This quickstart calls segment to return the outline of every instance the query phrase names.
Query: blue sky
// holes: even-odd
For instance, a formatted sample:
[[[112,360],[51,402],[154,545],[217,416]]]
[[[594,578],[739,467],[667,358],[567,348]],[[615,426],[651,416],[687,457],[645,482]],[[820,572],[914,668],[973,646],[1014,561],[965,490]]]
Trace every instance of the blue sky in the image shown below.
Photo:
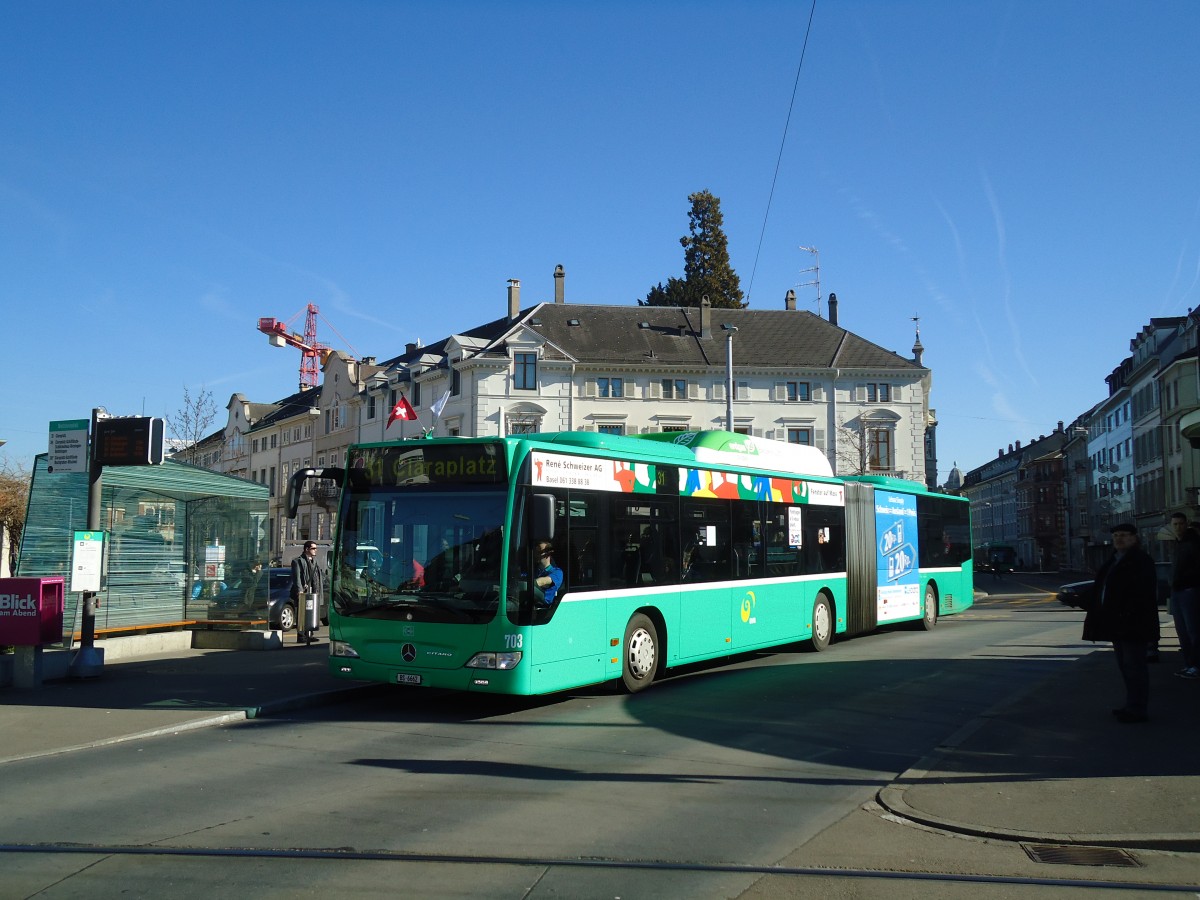
[[[567,302],[633,304],[655,283],[682,272],[689,192],[707,188],[721,199],[732,260],[753,308],[776,309],[794,287],[801,307],[816,310],[808,246],[819,249],[821,294],[838,294],[841,326],[908,356],[917,314],[939,420],[939,475],[984,464],[1000,447],[1047,433],[1105,397],[1105,379],[1150,316],[1181,315],[1200,301],[1199,4],[1193,2],[817,0],[782,156],[780,149],[808,23],[810,2],[239,2],[6,2],[0,12],[0,306],[5,314],[5,389],[0,394],[0,453],[27,465],[46,445],[49,420],[86,418],[96,404],[118,414],[162,415],[179,409],[185,387],[211,390],[220,408],[234,391],[268,402],[295,390],[299,354],[270,347],[255,327],[258,316],[290,319],[315,301],[325,343],[380,359],[504,314],[508,278],[521,279],[523,304],[552,299],[554,266],[565,266]]]

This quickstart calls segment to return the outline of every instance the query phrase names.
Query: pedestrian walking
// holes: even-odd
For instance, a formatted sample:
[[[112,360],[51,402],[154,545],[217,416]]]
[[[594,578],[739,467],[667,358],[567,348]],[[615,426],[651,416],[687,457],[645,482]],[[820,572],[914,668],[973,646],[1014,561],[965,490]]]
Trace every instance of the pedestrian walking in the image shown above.
[[[1182,513],[1174,513],[1169,523],[1176,539],[1172,562],[1170,606],[1183,658],[1183,667],[1174,674],[1185,679],[1200,679],[1200,533],[1190,524],[1186,515]]]
[[[1122,723],[1145,722],[1148,717],[1149,683],[1148,648],[1158,641],[1159,633],[1156,571],[1153,559],[1141,546],[1136,527],[1128,522],[1112,527],[1113,553],[1098,572],[1091,589],[1082,598],[1081,605],[1086,611],[1083,633],[1083,640],[1112,641],[1115,658],[1127,692],[1124,706],[1112,710],[1113,715]]]
[[[297,642],[308,644],[318,641],[314,635],[317,625],[315,618],[319,617],[325,581],[325,574],[317,561],[318,545],[312,541],[306,541],[301,556],[292,562],[292,580],[290,595],[297,611]],[[317,616],[312,618],[300,614],[301,605],[304,601],[301,595],[307,593],[316,594],[315,608]],[[308,626],[303,632],[300,627],[301,622]]]

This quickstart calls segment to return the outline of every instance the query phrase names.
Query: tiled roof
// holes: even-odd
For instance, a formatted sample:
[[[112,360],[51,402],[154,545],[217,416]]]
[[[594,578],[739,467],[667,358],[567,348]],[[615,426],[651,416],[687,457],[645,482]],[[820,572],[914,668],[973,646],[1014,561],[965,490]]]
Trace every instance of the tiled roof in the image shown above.
[[[833,324],[811,312],[795,310],[712,309],[709,336],[701,335],[701,311],[695,308],[544,304],[522,313],[521,322],[543,336],[561,355],[579,362],[609,363],[618,361],[627,364],[657,360],[667,364],[701,366],[723,365],[726,357],[727,332],[720,327],[725,323],[738,328],[732,348],[736,367],[827,368],[923,371],[916,363]]]

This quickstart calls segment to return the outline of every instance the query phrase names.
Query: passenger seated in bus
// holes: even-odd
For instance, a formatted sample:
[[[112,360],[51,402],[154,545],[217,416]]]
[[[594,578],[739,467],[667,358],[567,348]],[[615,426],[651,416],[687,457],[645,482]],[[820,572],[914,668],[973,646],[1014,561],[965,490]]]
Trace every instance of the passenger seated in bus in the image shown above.
[[[535,548],[536,558],[534,563],[535,567],[535,584],[540,590],[540,600],[547,606],[552,606],[563,583],[563,570],[555,564],[553,558],[553,547],[548,541],[542,540],[536,543]]]

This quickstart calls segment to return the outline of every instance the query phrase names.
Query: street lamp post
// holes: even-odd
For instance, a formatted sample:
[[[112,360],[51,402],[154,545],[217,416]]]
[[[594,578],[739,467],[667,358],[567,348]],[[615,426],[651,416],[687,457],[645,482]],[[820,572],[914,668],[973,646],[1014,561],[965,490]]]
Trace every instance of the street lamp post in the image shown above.
[[[726,392],[727,396],[726,409],[726,431],[734,432],[733,412],[733,337],[739,329],[735,326],[725,323],[721,328],[726,332],[727,340],[726,379]]]

